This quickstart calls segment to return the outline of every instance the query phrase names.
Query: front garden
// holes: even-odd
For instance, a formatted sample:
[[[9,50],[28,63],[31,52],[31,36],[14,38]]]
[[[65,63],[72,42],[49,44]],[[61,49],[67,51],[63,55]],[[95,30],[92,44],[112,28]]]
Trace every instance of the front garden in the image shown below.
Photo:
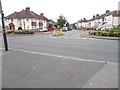
[[[103,36],[116,37],[120,37],[120,26],[116,26],[116,28],[114,25],[114,28],[103,30],[105,31],[97,30],[99,31],[93,30],[89,31],[89,35],[99,36]]]

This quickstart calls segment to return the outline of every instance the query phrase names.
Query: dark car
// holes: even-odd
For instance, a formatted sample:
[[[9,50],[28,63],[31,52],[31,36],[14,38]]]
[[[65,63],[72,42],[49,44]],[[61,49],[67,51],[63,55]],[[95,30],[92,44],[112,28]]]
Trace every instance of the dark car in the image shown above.
[[[72,31],[72,28],[70,27],[68,27],[68,31]]]

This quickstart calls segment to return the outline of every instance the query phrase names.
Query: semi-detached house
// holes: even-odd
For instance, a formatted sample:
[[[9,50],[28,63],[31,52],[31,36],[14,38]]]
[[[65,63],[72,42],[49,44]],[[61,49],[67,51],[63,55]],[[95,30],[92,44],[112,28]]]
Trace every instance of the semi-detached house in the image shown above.
[[[78,29],[82,27],[83,28],[93,28],[94,29],[98,27],[105,26],[109,26],[116,25],[114,26],[120,25],[120,11],[118,10],[109,12],[111,11],[107,10],[106,9],[106,13],[99,15],[98,13],[95,17],[95,15],[91,18],[93,19],[87,20],[85,18],[80,20],[81,21],[78,21],[77,25],[79,26],[77,27]]]
[[[42,29],[46,29],[48,26],[48,20],[49,22],[48,18],[45,17],[43,13],[42,13],[39,15],[30,10],[30,9],[28,6],[27,8],[22,10],[23,11],[18,12],[14,12],[14,13],[7,16],[6,16],[4,20],[5,20],[5,25],[8,30],[18,30],[19,28],[26,29],[38,29],[38,28]]]

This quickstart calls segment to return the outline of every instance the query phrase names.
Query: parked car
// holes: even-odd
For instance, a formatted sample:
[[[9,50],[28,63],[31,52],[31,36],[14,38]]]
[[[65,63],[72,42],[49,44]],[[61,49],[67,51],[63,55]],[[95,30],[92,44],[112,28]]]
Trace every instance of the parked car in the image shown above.
[[[72,28],[70,27],[68,27],[68,31],[72,31]]]
[[[47,29],[38,28],[39,31],[42,32],[47,32],[49,30]]]
[[[97,27],[96,30],[101,30],[101,27]]]
[[[97,27],[96,30],[104,30],[109,29],[114,27],[110,26],[100,26],[102,27]]]
[[[55,29],[54,28],[50,29],[49,27],[48,31],[54,31]]]
[[[68,27],[63,27],[62,30],[64,31],[68,31]]]
[[[114,28],[111,26],[107,26],[102,28],[100,29],[102,30],[106,30],[107,29]]]

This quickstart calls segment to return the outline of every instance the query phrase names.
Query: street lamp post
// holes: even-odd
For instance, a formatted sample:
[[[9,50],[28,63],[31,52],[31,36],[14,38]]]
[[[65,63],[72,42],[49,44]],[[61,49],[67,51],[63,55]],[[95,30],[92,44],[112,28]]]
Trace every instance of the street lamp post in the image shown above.
[[[6,34],[5,30],[4,19],[4,14],[2,10],[2,7],[1,0],[0,1],[0,10],[2,22],[3,35],[4,44],[5,48],[5,51],[8,51],[8,46]]]

